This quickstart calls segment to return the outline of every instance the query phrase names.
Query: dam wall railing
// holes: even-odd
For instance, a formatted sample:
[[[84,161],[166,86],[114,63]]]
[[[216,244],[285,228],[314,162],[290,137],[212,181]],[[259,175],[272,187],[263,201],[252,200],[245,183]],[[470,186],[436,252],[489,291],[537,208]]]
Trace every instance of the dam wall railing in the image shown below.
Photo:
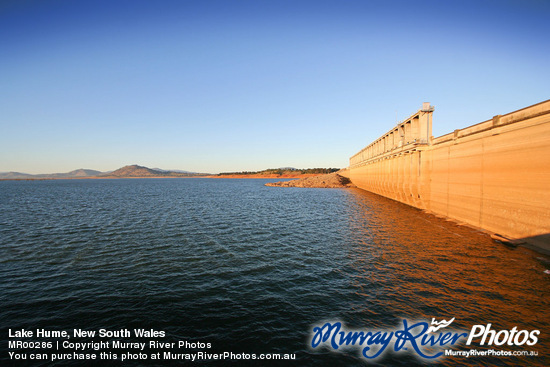
[[[350,158],[349,177],[354,184],[360,188],[445,217],[512,239],[520,239],[547,248],[550,231],[550,100],[503,115],[497,115],[491,119],[436,138],[431,137],[433,107],[425,103],[421,109],[378,139]]]

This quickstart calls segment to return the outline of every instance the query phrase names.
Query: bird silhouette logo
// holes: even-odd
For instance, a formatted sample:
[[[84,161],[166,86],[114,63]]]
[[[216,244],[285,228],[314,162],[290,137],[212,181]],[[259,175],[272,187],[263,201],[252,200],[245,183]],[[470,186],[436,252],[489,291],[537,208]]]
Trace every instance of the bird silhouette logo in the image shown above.
[[[434,318],[432,318],[431,326],[429,327],[427,332],[429,333],[431,332],[435,332],[442,328],[444,328],[450,325],[455,319],[454,316],[450,321],[442,320],[439,322]]]

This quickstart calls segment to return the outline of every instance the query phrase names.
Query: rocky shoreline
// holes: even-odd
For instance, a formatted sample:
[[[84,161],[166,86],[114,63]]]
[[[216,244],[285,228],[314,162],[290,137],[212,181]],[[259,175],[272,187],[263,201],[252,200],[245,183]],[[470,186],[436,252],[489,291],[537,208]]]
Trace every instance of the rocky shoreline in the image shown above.
[[[307,177],[295,180],[279,182],[270,183],[266,183],[265,186],[282,187],[290,187],[313,188],[348,188],[355,187],[348,178],[342,176],[336,173],[331,173],[329,174],[320,175],[312,177]]]

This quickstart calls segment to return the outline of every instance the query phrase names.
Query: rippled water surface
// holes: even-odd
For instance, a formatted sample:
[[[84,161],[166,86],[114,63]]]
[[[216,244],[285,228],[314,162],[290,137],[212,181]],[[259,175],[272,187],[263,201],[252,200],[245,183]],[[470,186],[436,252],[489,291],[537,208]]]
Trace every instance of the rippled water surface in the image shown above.
[[[0,181],[0,297],[1,357],[6,364],[7,330],[47,328],[52,330],[141,328],[165,330],[169,338],[211,342],[215,351],[262,353],[296,353],[297,360],[286,364],[301,366],[365,366],[357,348],[341,352],[308,349],[312,327],[328,320],[340,320],[350,328],[374,330],[396,327],[403,320],[457,319],[452,326],[469,331],[472,325],[492,323],[494,329],[540,329],[539,344],[525,349],[539,351],[538,358],[467,358],[447,357],[439,362],[445,365],[550,365],[547,350],[550,345],[549,290],[548,257],[523,248],[509,248],[494,242],[484,234],[423,213],[410,207],[358,190],[279,188],[262,186],[268,180],[189,179],[125,179],[113,180]],[[416,365],[424,363],[410,354],[398,353],[377,360],[379,365]]]

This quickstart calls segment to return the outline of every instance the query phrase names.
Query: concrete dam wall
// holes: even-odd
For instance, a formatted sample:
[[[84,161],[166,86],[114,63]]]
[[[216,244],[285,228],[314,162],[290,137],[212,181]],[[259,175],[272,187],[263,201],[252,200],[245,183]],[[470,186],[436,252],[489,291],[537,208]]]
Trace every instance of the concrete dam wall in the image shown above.
[[[431,137],[433,107],[427,103],[418,111],[350,158],[350,165],[347,173],[352,182],[360,188],[459,222],[513,239],[522,239],[527,242],[548,249],[550,235],[550,100],[504,115],[498,115],[487,121],[435,138]]]

